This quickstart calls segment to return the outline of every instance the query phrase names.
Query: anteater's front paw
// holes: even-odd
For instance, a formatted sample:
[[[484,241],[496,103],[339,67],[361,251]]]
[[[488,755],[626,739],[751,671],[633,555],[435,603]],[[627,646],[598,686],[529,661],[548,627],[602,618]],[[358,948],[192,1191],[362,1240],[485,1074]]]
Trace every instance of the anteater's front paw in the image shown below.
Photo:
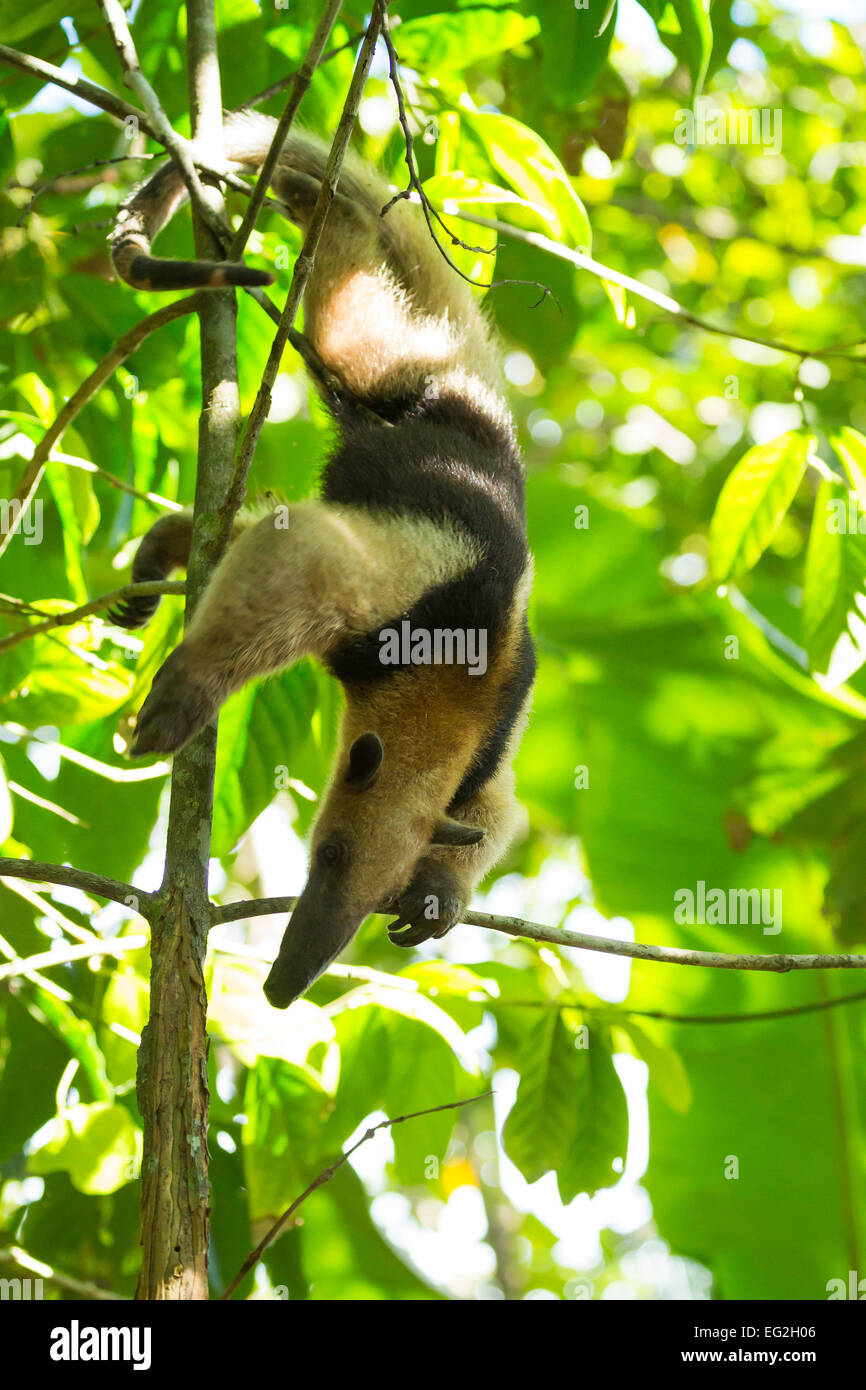
[[[420,859],[410,883],[395,905],[398,916],[388,927],[389,937],[394,944],[405,947],[414,947],[429,939],[443,938],[459,920],[465,909],[468,895],[456,874],[444,864],[431,858]]]
[[[191,672],[188,655],[182,644],[169,656],[155,676],[149,693],[139,713],[130,753],[136,757],[152,753],[175,753],[200,731],[214,716],[217,706]]]

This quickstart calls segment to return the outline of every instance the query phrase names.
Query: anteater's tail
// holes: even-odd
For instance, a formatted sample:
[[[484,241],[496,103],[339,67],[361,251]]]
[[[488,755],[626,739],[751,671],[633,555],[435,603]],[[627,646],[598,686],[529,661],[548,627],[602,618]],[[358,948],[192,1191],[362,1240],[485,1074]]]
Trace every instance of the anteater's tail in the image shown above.
[[[321,361],[350,393],[389,417],[411,405],[456,395],[502,424],[509,419],[502,393],[501,366],[486,319],[468,284],[453,271],[435,245],[419,208],[402,199],[395,203],[387,182],[348,152],[311,271],[304,298],[305,333]],[[150,244],[186,199],[186,190],[174,165],[168,163],[137,189],[120,210],[110,242],[116,273],[135,287],[159,290],[267,283],[274,277],[233,262],[187,262],[153,257]],[[310,224],[328,162],[327,147],[312,134],[292,130],[285,142],[271,186],[287,216],[305,230]],[[261,169],[274,135],[275,121],[257,113],[237,112],[225,119],[224,140],[226,159],[234,170],[249,174]]]
[[[160,518],[146,534],[141,542],[134,558],[130,582],[135,583],[166,580],[175,569],[186,567],[189,556],[192,528],[192,513],[183,512],[169,514]],[[143,626],[151,619],[160,602],[160,595],[131,597],[107,614],[111,621],[124,628],[135,629]]]

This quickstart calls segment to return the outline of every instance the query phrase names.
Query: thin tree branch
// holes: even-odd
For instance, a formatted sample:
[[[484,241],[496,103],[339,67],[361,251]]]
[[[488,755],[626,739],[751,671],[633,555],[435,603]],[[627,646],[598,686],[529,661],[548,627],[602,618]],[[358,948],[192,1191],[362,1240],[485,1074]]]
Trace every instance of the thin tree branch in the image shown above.
[[[260,1260],[267,1249],[280,1234],[289,1220],[301,1205],[313,1192],[330,1181],[356,1151],[379,1131],[410,1120],[449,1110],[456,1110],[492,1096],[492,1091],[488,1090],[476,1096],[459,1101],[451,1102],[384,1120],[371,1127],[331,1165],[320,1173],[275,1222],[254,1250],[249,1254],[221,1297],[223,1301],[229,1299],[243,1279]]]
[[[190,197],[220,249],[227,237],[227,229],[206,195],[188,145],[174,131],[152,87],[143,74],[124,11],[118,0],[98,0],[124,71],[124,82],[140,99],[158,139],[171,154],[189,191]]]
[[[687,1024],[722,1024],[767,1021],[807,1014],[866,1001],[866,990],[799,1005],[764,1011],[721,1014],[679,1014],[663,1011],[589,1005],[578,998],[538,999],[500,998],[494,994],[489,995],[490,1004],[502,1008],[551,1009],[579,1010],[602,1016],[606,1022],[616,1023],[619,1016],[623,1016]],[[418,987],[417,982],[371,968],[334,962],[325,972],[328,977],[354,983],[372,983],[402,991],[419,992],[432,999],[434,995]],[[273,954],[236,942],[228,943],[213,943],[213,949],[223,954],[268,965],[273,964]],[[215,924],[232,919],[215,916]],[[215,905],[215,914],[222,910]]]
[[[53,448],[84,407],[123,362],[155,331],[198,308],[201,301],[200,294],[193,294],[168,304],[141,320],[119,338],[97,366],[64,405],[38,444],[19,481],[11,504],[9,529],[0,534],[0,556],[17,530],[36,491]]]
[[[399,59],[395,49],[386,14],[383,24],[383,37],[388,54],[390,79],[398,107],[398,119],[404,138],[406,163],[409,173],[409,187],[390,200],[379,214],[384,217],[398,201],[408,198],[414,193],[419,200],[431,239],[441,257],[458,276],[473,286],[490,289],[511,285],[527,285],[542,291],[538,304],[549,295],[562,311],[558,299],[549,287],[537,281],[510,279],[486,282],[474,280],[455,265],[439,241],[433,223],[435,219],[452,243],[474,252],[490,254],[487,248],[470,247],[454,234],[428,199],[416,167],[414,155],[414,144],[399,75]]]
[[[712,952],[619,941],[562,928],[533,923],[519,918],[468,910],[461,919],[462,924],[490,929],[513,936],[621,957],[671,964],[721,969],[786,973],[793,970],[866,969],[866,954],[747,954]],[[232,903],[214,907],[213,924],[259,916],[290,912],[298,901],[294,896]]]
[[[107,470],[89,460],[83,459],[54,450],[48,462],[57,461],[73,468],[99,476],[110,486],[136,498],[156,508],[179,512],[183,510],[182,504],[152,492],[140,490],[120,479]]]
[[[16,227],[22,227],[30,215],[38,199],[53,189],[61,195],[68,195],[88,190],[102,183],[116,180],[115,171],[111,169],[111,174],[98,175],[86,180],[78,177],[92,171],[135,160],[150,161],[160,157],[152,153],[129,154],[94,160],[86,165],[62,171],[36,188],[16,223]]]
[[[60,1288],[77,1295],[81,1298],[97,1301],[129,1301],[126,1296],[117,1294],[91,1283],[60,1272],[53,1267],[35,1258],[19,1247],[11,1246],[0,1248],[0,1261],[10,1264],[39,1279],[54,1283]]]
[[[79,76],[65,72],[61,68],[6,45],[0,44],[0,60],[18,68],[28,74],[65,89],[80,99],[84,100],[124,123],[131,118],[137,122],[138,127],[154,138],[158,138],[145,113],[109,91]]]
[[[502,221],[459,209],[454,215],[463,220],[495,231],[543,250],[584,270],[603,280],[613,283],[662,309],[683,323],[709,333],[741,340],[801,358],[839,358],[866,366],[866,357],[853,356],[842,348],[833,346],[825,348],[799,347],[777,340],[759,337],[749,333],[709,322],[693,314],[671,297],[609,267],[605,266],[584,253],[573,250],[539,233],[514,226]],[[848,344],[848,348],[866,345],[866,339],[856,343]]]
[[[0,641],[0,654],[31,638],[60,627],[73,625],[82,619],[125,600],[139,596],[175,594],[185,594],[186,586],[183,581],[146,581],[127,585],[100,596],[79,607],[56,614]]]
[[[158,902],[158,896],[122,882],[97,874],[68,866],[39,861],[0,856],[0,878],[10,877],[21,878],[40,883],[76,888],[94,896],[107,899],[128,907],[147,919]],[[130,898],[135,900],[134,906],[130,902]]]
[[[235,235],[228,256],[229,260],[240,260],[264,202],[267,191],[279,162],[284,144],[304,95],[309,87],[342,4],[342,0],[327,0],[304,60],[294,76],[291,94],[277,125],[272,141],[244,215],[242,222]]]
[[[168,150],[163,136],[156,131],[144,111],[128,104],[107,90],[85,80],[67,76],[62,69],[0,43],[0,62],[4,61],[86,100],[109,115],[124,123],[132,118],[137,124],[137,128]],[[174,131],[174,141],[180,147],[186,149],[196,168],[216,181],[223,181],[237,191],[250,197],[252,189],[240,176],[208,162],[201,151],[192,146]],[[222,255],[222,237],[226,236],[227,228],[221,228],[220,251]]]
[[[89,942],[66,946],[60,950],[47,950],[28,957],[18,957],[0,966],[0,980],[29,974],[36,971],[82,959],[89,959],[99,956],[120,957],[147,944],[149,938],[143,934],[111,940],[97,939]]]
[[[328,158],[325,174],[301,251],[296,260],[288,294],[254,406],[250,414],[237,456],[228,497],[228,516],[223,518],[223,533],[227,539],[226,527],[243,500],[249,469],[262,428],[270,410],[273,386],[278,373],[283,353],[312,269],[325,222],[336,192],[342,167],[377,41],[384,19],[387,0],[374,0],[371,18],[356,64],[341,116]]]
[[[297,75],[297,69],[251,97],[241,105],[232,109],[238,111],[253,108],[278,95],[294,82]],[[365,32],[359,31],[342,44],[332,49],[320,59],[319,66],[330,61],[334,58],[348,49],[355,49],[362,40]],[[395,25],[400,21],[396,19],[391,23]]]
[[[814,1013],[866,1000],[866,990],[864,990],[780,1009],[751,1012],[720,1014],[676,1014],[663,1011],[624,1009],[616,1011],[631,1017],[665,1021],[681,1024],[725,1024],[768,1021]],[[608,1016],[608,1021],[616,1022],[615,1011]]]

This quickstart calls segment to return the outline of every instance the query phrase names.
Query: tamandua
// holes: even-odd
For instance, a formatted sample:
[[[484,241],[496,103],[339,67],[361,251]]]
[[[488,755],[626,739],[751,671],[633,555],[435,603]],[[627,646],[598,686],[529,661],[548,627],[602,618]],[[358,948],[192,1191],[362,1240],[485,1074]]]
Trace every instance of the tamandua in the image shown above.
[[[523,471],[493,335],[473,293],[437,253],[417,206],[401,200],[381,217],[391,191],[373,170],[348,157],[304,297],[305,333],[322,362],[350,394],[333,406],[339,439],[323,469],[319,499],[291,505],[282,523],[240,515],[230,548],[215,572],[181,643],[161,667],[138,717],[133,754],[174,753],[215,717],[223,700],[246,682],[311,655],[323,662],[345,688],[345,706],[335,765],[312,832],[309,874],[264,989],[271,1004],[282,1009],[303,993],[344,948],[370,912],[395,912],[390,939],[406,947],[443,935],[460,919],[478,882],[507,849],[518,821],[512,763],[526,720],[536,663],[526,615],[533,566],[526,537]],[[158,290],[268,282],[272,277],[237,263],[191,263],[153,258],[150,243],[187,196],[175,168],[169,163],[130,197],[112,233],[113,262],[121,278],[138,287]],[[309,134],[290,134],[271,186],[294,222],[308,225],[325,169],[326,150]],[[192,518],[177,514],[161,518],[143,539],[132,566],[132,581],[164,578],[188,559]],[[274,133],[272,119],[243,112],[226,119],[225,148],[231,167],[244,174],[260,169]],[[126,627],[139,627],[154,613],[158,598],[128,601],[115,617]]]

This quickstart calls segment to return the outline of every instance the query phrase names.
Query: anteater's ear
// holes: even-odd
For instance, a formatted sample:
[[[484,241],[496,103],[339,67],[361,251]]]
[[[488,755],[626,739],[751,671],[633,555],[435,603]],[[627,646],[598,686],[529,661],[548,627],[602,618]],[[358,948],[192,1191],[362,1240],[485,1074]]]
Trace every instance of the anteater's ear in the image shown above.
[[[352,745],[349,756],[349,765],[345,781],[352,789],[360,792],[369,789],[378,777],[384,754],[383,744],[376,733],[369,732],[360,736]]]
[[[430,843],[434,845],[461,846],[467,846],[479,843],[486,836],[486,828],[465,824],[445,816],[436,825],[432,833]]]

